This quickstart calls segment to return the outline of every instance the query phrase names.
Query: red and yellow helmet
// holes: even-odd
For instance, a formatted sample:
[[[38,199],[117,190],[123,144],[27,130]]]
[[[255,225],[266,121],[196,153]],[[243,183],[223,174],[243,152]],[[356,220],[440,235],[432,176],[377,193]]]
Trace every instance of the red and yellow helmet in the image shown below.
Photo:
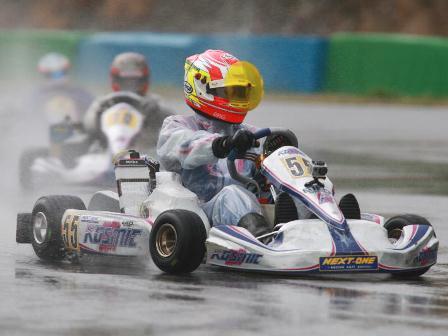
[[[230,123],[238,124],[243,122],[247,112],[255,108],[259,103],[263,95],[263,81],[259,72],[255,66],[249,62],[241,61],[229,53],[219,50],[208,50],[202,53],[194,55],[187,58],[185,64],[184,90],[186,103],[195,110],[209,117]]]

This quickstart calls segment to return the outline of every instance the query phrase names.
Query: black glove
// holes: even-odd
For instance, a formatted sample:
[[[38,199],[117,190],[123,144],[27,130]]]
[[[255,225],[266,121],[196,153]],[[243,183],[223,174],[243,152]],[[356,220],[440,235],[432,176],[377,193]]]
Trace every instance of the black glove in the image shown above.
[[[231,146],[236,149],[238,154],[244,154],[248,149],[252,148],[255,144],[256,143],[254,134],[251,132],[247,130],[239,130],[232,136],[231,141]]]
[[[218,137],[213,140],[212,147],[213,154],[218,158],[223,158],[227,157],[230,152],[232,148],[229,137],[227,136],[221,136],[223,137]]]
[[[231,137],[227,136],[219,137],[214,140],[212,144],[212,149],[215,156],[219,158],[223,158],[227,157],[232,149],[236,149],[238,154],[242,154],[255,145],[256,143],[253,133],[247,130],[239,130]]]

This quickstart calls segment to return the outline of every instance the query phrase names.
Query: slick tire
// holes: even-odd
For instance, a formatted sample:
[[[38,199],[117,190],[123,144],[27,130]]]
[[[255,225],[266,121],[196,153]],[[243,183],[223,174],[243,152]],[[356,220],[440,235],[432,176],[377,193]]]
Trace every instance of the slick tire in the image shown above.
[[[199,267],[204,257],[205,251],[205,242],[207,235],[204,225],[200,217],[191,211],[177,209],[179,210],[168,210],[159,215],[151,231],[150,240],[150,252],[153,261],[159,269],[167,273],[174,274],[190,273]]]
[[[412,214],[405,214],[392,217],[385,222],[384,227],[387,230],[389,239],[398,239],[401,234],[402,230],[405,226],[416,224],[427,225],[432,226],[432,224],[425,218],[421,216]],[[394,277],[401,278],[414,278],[424,274],[428,271],[429,267],[413,271],[407,271],[393,274]]]
[[[35,160],[40,157],[48,157],[50,151],[46,148],[31,148],[24,151],[21,155],[19,161],[19,182],[23,190],[31,190],[35,187],[35,183],[31,168]]]
[[[395,235],[399,233],[401,234],[401,230],[406,226],[415,224],[419,224],[432,226],[430,222],[425,218],[421,216],[412,214],[405,214],[401,215],[398,215],[390,218],[385,222],[384,227],[387,230],[389,238],[395,238]]]
[[[62,218],[66,209],[73,209],[86,210],[85,206],[83,202],[79,197],[63,195],[53,195],[51,196],[44,196],[38,199],[35,204],[32,212],[31,241],[33,248],[37,256],[44,260],[54,261],[64,259],[65,252],[61,234]]]

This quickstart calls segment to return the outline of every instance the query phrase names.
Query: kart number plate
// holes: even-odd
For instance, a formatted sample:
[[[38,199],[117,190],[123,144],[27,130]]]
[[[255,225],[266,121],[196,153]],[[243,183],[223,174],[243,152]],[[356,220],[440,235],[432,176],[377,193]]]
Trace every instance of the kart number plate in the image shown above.
[[[62,231],[62,238],[65,246],[67,250],[72,251],[78,251],[79,249],[78,239],[79,217],[78,215],[67,215],[63,224]]]

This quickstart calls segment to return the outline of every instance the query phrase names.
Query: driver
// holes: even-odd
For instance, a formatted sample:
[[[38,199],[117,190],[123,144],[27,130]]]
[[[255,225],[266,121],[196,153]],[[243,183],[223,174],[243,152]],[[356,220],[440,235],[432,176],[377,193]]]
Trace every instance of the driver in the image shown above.
[[[184,92],[186,104],[196,112],[192,115],[175,115],[165,119],[158,139],[157,153],[162,165],[169,171],[178,172],[181,176],[183,185],[195,193],[202,203],[202,207],[212,224],[236,225],[247,228],[255,237],[270,232],[268,223],[262,214],[261,207],[255,195],[231,178],[228,172],[226,158],[233,149],[242,154],[255,145],[254,133],[256,128],[243,123],[247,112],[257,106],[263,94],[263,83],[257,69],[249,63],[240,61],[229,53],[219,50],[208,50],[202,53],[188,57],[185,63]],[[239,174],[253,176],[255,172],[255,164],[246,160],[235,160]]]
[[[100,114],[115,104],[122,102],[124,96],[127,95],[132,100],[134,107],[144,115],[144,128],[139,136],[135,149],[140,150],[148,151],[148,148],[154,147],[157,141],[158,133],[164,119],[168,116],[172,114],[170,110],[161,104],[159,97],[153,94],[148,92],[150,84],[150,68],[144,56],[138,53],[132,52],[127,52],[116,55],[110,67],[111,87],[113,92],[97,99],[93,102],[87,111],[84,121],[84,127],[89,132],[92,137],[101,138]]]

